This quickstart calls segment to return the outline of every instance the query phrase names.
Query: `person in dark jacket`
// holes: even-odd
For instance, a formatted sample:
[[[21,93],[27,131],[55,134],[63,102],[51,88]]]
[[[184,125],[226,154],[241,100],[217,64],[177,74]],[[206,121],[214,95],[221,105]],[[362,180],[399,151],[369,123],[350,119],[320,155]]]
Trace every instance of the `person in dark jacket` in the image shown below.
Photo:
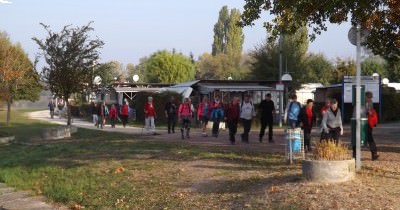
[[[225,120],[228,126],[229,132],[229,139],[232,145],[235,144],[235,136],[237,132],[237,127],[240,116],[240,112],[239,99],[238,97],[234,97],[232,101],[227,107],[225,111]]]
[[[304,149],[306,152],[311,151],[310,140],[311,142],[311,131],[316,118],[316,115],[314,110],[313,109],[313,101],[312,99],[308,99],[305,106],[301,109],[300,114],[300,120],[301,126],[304,131]]]
[[[165,115],[167,120],[168,128],[168,134],[173,133],[175,133],[175,126],[177,119],[177,106],[175,102],[175,98],[173,97],[171,97],[169,103],[168,101],[165,105],[164,111],[165,109]]]
[[[259,109],[261,112],[261,127],[259,137],[260,144],[262,142],[263,136],[264,136],[266,127],[268,126],[269,130],[268,131],[268,139],[270,143],[273,143],[273,115],[275,111],[275,107],[274,103],[271,99],[271,95],[269,92],[259,105]]]

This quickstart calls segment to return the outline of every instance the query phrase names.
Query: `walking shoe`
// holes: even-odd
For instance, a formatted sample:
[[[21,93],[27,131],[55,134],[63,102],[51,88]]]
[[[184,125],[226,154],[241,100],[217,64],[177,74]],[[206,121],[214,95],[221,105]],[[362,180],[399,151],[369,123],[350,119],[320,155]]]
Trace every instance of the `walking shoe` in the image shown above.
[[[378,160],[379,156],[378,154],[372,156],[372,161]]]

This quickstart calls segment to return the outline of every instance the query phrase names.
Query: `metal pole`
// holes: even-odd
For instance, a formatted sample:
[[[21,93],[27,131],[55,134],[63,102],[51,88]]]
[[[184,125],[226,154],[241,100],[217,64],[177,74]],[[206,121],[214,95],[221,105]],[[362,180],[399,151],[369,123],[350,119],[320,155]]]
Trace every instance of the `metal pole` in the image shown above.
[[[360,41],[360,26],[361,25],[357,24],[356,41],[356,46],[357,44],[356,51],[356,68],[357,72],[356,77],[356,170],[360,170],[361,168],[361,150],[360,145],[361,141],[360,136],[360,132],[361,128],[360,124],[361,106],[361,73],[360,56],[361,52]]]
[[[280,85],[282,82],[282,46],[283,38],[281,33],[279,40],[279,77]],[[282,121],[283,115],[282,117],[283,111],[283,91],[280,91],[279,97],[280,95],[279,102],[279,127],[282,127]]]

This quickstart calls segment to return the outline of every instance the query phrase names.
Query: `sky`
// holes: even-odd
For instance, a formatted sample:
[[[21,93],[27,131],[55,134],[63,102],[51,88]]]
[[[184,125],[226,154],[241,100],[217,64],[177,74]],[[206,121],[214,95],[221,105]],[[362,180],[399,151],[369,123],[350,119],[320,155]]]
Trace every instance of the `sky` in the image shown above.
[[[236,8],[243,10],[244,0],[204,0],[200,1],[186,0],[113,0],[9,0],[13,4],[0,4],[0,31],[6,31],[13,42],[19,42],[32,60],[38,51],[37,45],[33,42],[32,37],[45,38],[46,33],[39,23],[43,23],[50,26],[53,31],[60,31],[64,25],[82,26],[94,20],[92,25],[95,30],[90,34],[94,37],[98,37],[106,43],[101,51],[101,62],[118,61],[124,64],[132,63],[137,65],[140,58],[147,56],[159,50],[175,50],[184,54],[189,55],[191,51],[196,58],[206,52],[210,53],[213,40],[213,27],[218,19],[218,12],[224,5],[228,5],[229,9]],[[325,54],[331,61],[338,57],[347,58],[355,56],[355,48],[348,42],[347,35],[350,25],[349,23],[340,25],[328,25],[328,31],[317,37],[317,39],[309,45],[309,52]],[[255,22],[255,26],[244,28],[245,39],[243,48],[244,52],[248,52],[265,40],[267,35],[266,31],[262,26],[264,21],[270,19],[268,15],[264,14],[262,19]]]

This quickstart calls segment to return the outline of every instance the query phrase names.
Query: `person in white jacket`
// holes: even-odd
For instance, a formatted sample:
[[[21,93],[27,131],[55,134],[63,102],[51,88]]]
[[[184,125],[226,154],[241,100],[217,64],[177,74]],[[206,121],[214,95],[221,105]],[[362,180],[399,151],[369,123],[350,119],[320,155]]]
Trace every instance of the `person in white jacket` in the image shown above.
[[[339,108],[338,107],[338,103],[336,99],[332,99],[330,107],[326,112],[323,117],[322,124],[322,128],[326,135],[324,140],[331,140],[335,141],[336,144],[338,144],[339,138],[339,136],[343,135],[343,128],[342,123],[341,112]]]
[[[245,95],[244,100],[241,104],[240,109],[240,119],[242,123],[243,127],[244,130],[242,134],[241,133],[242,142],[249,143],[249,133],[251,129],[251,123],[254,116],[256,116],[256,114],[254,106],[251,100],[250,99],[250,95]]]

